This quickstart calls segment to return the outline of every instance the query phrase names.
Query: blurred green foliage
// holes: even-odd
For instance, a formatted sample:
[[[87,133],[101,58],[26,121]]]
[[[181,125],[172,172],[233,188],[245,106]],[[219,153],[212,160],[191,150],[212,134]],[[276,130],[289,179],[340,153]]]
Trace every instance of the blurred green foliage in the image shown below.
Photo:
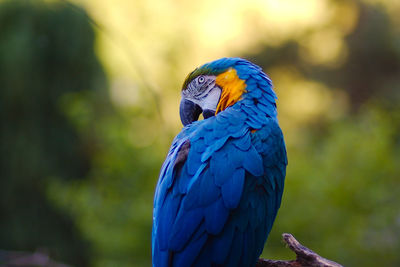
[[[283,204],[263,255],[268,258],[290,258],[289,252],[277,246],[283,232],[292,233],[307,246],[324,256],[348,266],[400,266],[400,260],[400,214],[399,210],[400,198],[400,73],[400,33],[383,9],[357,2],[360,14],[354,31],[346,36],[345,41],[349,51],[347,60],[339,66],[322,66],[307,62],[300,54],[300,48],[295,40],[289,41],[276,48],[267,46],[257,54],[247,56],[266,69],[276,66],[291,68],[308,79],[315,80],[332,87],[345,88],[350,104],[349,113],[339,119],[333,121],[325,118],[317,118],[298,133],[303,140],[288,146],[289,163]]]
[[[42,247],[47,248],[58,258],[77,265],[85,265],[89,263],[90,244],[82,235],[72,217],[58,208],[48,199],[46,189],[49,181],[55,179],[69,180],[84,179],[91,168],[91,159],[96,151],[92,146],[92,137],[82,136],[71,121],[64,114],[65,101],[72,95],[91,94],[91,99],[99,104],[101,99],[105,100],[107,83],[101,67],[93,51],[94,32],[83,13],[78,13],[73,9],[58,5],[46,5],[40,2],[18,1],[9,1],[1,4],[0,13],[0,117],[1,178],[0,183],[0,247],[6,249],[31,250]]]
[[[0,147],[1,151],[0,208],[0,249],[33,251],[39,248],[46,248],[52,257],[60,261],[77,266],[149,266],[151,261],[151,228],[153,191],[162,162],[174,133],[165,130],[161,139],[154,133],[162,129],[157,112],[150,104],[120,108],[114,106],[109,99],[107,78],[95,53],[95,32],[85,11],[79,7],[61,2],[21,1],[2,1],[0,5]],[[304,59],[297,38],[277,46],[263,45],[259,51],[244,56],[256,62],[267,70],[279,67],[294,70],[307,79],[319,82],[330,88],[345,87],[350,107],[348,112],[333,119],[322,116],[308,122],[294,133],[285,134],[300,137],[288,142],[289,165],[283,203],[263,256],[272,259],[293,258],[290,251],[281,244],[281,233],[290,232],[307,246],[324,256],[348,266],[400,266],[400,234],[400,106],[400,58],[399,33],[383,9],[355,1],[360,14],[355,29],[346,36],[348,55],[344,63],[337,66],[320,66]]]
[[[330,124],[322,133],[311,128],[309,140],[290,149],[290,157],[284,201],[264,253],[267,258],[291,257],[278,244],[283,232],[294,233],[299,240],[303,240],[305,245],[326,257],[348,266],[398,266],[400,262],[398,251],[400,250],[400,216],[398,207],[400,202],[399,176],[400,172],[399,127],[400,112],[390,113],[379,108],[369,107],[359,114]]]

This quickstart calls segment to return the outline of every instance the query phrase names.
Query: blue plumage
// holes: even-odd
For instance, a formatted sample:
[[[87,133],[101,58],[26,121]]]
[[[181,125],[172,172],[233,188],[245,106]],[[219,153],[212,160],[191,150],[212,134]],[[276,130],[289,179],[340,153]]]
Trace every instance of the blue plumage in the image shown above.
[[[192,123],[183,128],[174,140],[160,173],[154,200],[152,248],[153,266],[254,266],[262,250],[275,218],[281,202],[287,161],[284,140],[276,116],[275,94],[270,80],[259,67],[245,60],[237,58],[225,58],[203,65],[198,72],[217,76],[231,68],[235,69],[238,77],[245,81],[246,87],[241,99],[212,117],[204,120]]]

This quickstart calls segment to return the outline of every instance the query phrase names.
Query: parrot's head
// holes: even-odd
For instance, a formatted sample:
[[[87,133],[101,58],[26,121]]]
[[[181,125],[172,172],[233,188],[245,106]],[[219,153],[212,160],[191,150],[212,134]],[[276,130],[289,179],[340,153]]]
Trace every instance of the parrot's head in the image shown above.
[[[270,96],[268,103],[263,103],[272,110],[276,109],[275,101],[276,96],[272,89],[272,85],[270,80],[265,74],[260,67],[246,60],[239,58],[222,58],[203,65],[197,68],[187,76],[182,87],[182,99],[180,105],[180,115],[182,123],[185,126],[197,120],[202,112],[205,119],[215,115],[229,107],[239,102],[250,99],[255,106],[264,99],[263,95]]]

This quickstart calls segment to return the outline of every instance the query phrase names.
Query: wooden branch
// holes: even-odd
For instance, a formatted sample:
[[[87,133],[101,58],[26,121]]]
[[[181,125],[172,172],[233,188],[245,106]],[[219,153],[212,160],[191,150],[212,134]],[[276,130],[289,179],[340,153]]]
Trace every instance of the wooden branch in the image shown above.
[[[285,233],[282,235],[284,241],[289,247],[293,251],[296,253],[296,260],[286,261],[281,260],[277,260],[259,259],[255,267],[317,267],[343,267],[343,266],[335,262],[326,259],[320,256],[311,250],[301,245],[291,234]]]
[[[291,234],[283,233],[283,241],[288,245],[290,249],[296,253],[296,260],[291,260],[287,261],[281,260],[277,260],[259,259],[255,267],[343,267],[343,266],[335,262],[326,259],[300,244]],[[0,265],[7,264],[3,266],[13,266],[17,267],[21,266],[29,266],[60,267],[70,267],[67,265],[56,262],[50,259],[47,253],[38,251],[33,253],[6,251],[0,250]]]

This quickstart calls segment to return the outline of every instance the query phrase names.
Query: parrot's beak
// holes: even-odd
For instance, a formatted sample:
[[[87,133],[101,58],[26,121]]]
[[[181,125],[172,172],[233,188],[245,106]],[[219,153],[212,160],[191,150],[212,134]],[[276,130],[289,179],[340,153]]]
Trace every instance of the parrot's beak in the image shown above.
[[[181,101],[180,106],[180,116],[182,124],[185,126],[197,120],[202,112],[202,110],[200,106],[189,100],[183,98]]]
[[[203,112],[203,115],[204,119],[210,118],[211,117],[215,115],[215,110],[207,109],[206,108]]]

